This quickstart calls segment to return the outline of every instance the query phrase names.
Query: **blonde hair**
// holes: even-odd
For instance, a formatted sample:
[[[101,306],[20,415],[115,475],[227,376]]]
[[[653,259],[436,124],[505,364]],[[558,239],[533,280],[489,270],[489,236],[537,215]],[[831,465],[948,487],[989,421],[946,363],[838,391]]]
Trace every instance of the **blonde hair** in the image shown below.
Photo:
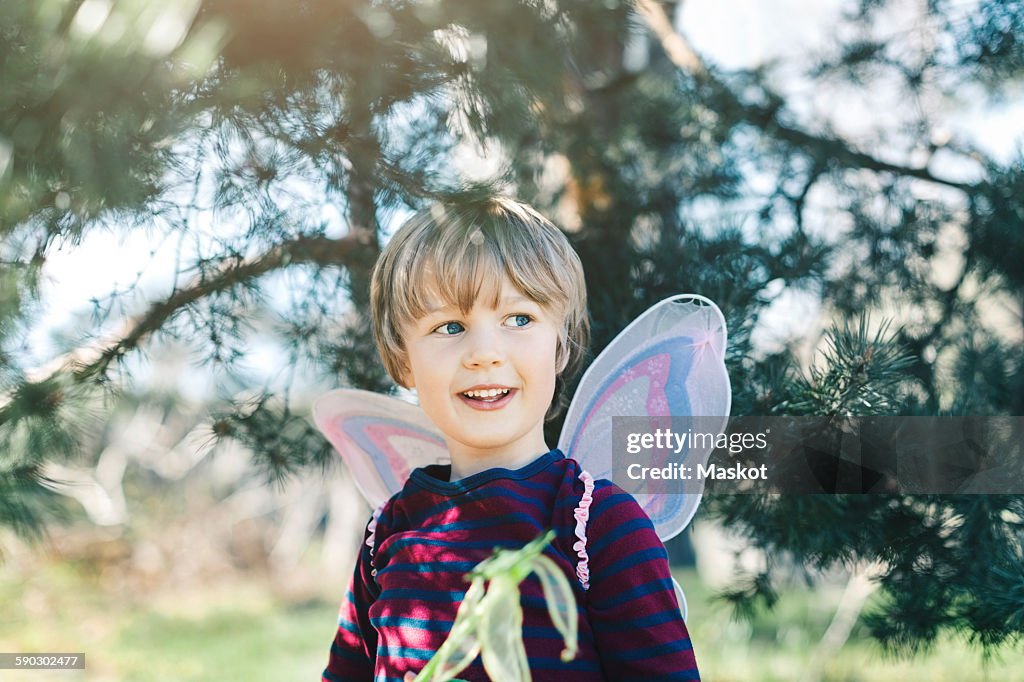
[[[589,338],[585,285],[581,261],[562,232],[536,210],[511,198],[493,197],[450,205],[436,204],[414,215],[399,229],[382,252],[374,268],[371,283],[371,303],[374,339],[386,370],[401,385],[407,366],[401,329],[425,315],[433,295],[439,295],[443,302],[468,314],[481,292],[494,292],[493,306],[497,306],[502,275],[528,298],[562,315],[563,327],[557,349],[557,364],[564,367],[559,377],[570,376],[581,366]]]

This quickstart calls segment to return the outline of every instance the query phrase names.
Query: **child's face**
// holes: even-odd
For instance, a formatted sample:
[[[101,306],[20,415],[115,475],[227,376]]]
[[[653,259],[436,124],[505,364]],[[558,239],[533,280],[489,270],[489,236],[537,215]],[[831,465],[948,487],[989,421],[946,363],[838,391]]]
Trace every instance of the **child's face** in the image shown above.
[[[497,309],[489,307],[494,296],[481,294],[467,315],[435,298],[438,306],[402,330],[409,368],[403,379],[408,388],[416,388],[422,409],[445,436],[454,462],[475,462],[490,457],[498,467],[511,460],[546,452],[543,434],[544,417],[553,397],[557,372],[556,348],[562,325],[561,316],[526,297],[503,277]]]

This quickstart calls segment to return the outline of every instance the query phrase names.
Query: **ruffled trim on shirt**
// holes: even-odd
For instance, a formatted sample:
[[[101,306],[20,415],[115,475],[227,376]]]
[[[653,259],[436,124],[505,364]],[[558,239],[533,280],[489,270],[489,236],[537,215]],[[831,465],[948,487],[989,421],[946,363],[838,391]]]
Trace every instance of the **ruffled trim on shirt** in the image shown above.
[[[367,527],[368,536],[365,542],[366,546],[369,547],[369,553],[371,560],[371,566],[374,553],[375,531],[377,526],[378,520],[386,503],[384,503],[377,507],[373,512]],[[376,576],[376,569],[372,567],[371,574],[372,576]]]
[[[589,509],[593,499],[594,480],[587,471],[581,470],[579,478],[584,484],[584,491],[579,504],[574,511],[574,516],[576,520],[575,534],[578,540],[572,547],[579,558],[576,568],[577,577],[584,591],[589,590],[589,559],[586,549],[587,538],[586,533],[586,525],[589,518]]]

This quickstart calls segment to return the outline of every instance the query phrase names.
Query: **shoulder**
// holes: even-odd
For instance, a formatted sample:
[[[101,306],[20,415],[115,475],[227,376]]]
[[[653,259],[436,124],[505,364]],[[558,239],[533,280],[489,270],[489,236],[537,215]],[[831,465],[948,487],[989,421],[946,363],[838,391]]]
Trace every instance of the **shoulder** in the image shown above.
[[[658,536],[651,520],[633,496],[612,482],[605,479],[598,479],[595,483],[588,524],[589,544],[593,552],[607,552],[610,546],[622,549],[664,551],[664,547]]]
[[[364,548],[368,548],[371,557],[374,553],[375,547],[379,545],[382,540],[390,534],[390,530],[393,526],[397,508],[401,506],[401,500],[405,492],[404,488],[376,507],[372,509],[364,529]]]
[[[371,511],[371,523],[381,528],[392,528],[404,518],[411,516],[413,512],[421,507],[434,503],[436,496],[416,483],[414,477],[410,476],[405,481],[401,489],[396,492],[382,504]],[[413,473],[420,472],[426,468],[416,468]]]
[[[636,499],[622,488],[606,478],[595,478],[575,460],[566,457],[563,464],[564,469],[562,485],[559,494],[559,508],[579,522],[584,523],[592,540],[588,543],[593,547],[595,543],[608,543],[617,538],[630,536],[639,532],[657,539],[653,524]]]
[[[649,520],[642,508],[634,497],[609,480],[605,479],[599,479],[594,482],[593,503],[594,512],[600,511],[602,515],[622,521],[637,518]]]
[[[638,541],[643,546],[656,545],[661,546],[652,522],[641,506],[633,496],[608,479],[595,479],[573,459],[567,457],[563,488],[561,492],[562,504],[575,518],[576,523],[585,523],[588,547],[593,550],[625,538]]]
[[[564,464],[563,484],[560,493],[561,497],[576,498],[588,497],[586,505],[594,515],[599,511],[602,516],[610,517],[614,520],[647,519],[647,515],[633,496],[608,479],[595,478],[574,459],[566,457]]]

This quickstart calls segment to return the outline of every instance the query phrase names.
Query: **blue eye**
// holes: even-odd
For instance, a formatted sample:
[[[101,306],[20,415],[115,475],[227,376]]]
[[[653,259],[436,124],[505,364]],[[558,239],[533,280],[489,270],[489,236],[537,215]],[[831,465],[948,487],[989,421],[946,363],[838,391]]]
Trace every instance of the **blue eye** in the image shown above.
[[[443,335],[454,335],[464,331],[464,327],[459,322],[446,322],[435,329],[434,331]]]
[[[524,327],[534,320],[530,315],[524,314],[517,314],[509,317],[508,319],[513,327]]]

